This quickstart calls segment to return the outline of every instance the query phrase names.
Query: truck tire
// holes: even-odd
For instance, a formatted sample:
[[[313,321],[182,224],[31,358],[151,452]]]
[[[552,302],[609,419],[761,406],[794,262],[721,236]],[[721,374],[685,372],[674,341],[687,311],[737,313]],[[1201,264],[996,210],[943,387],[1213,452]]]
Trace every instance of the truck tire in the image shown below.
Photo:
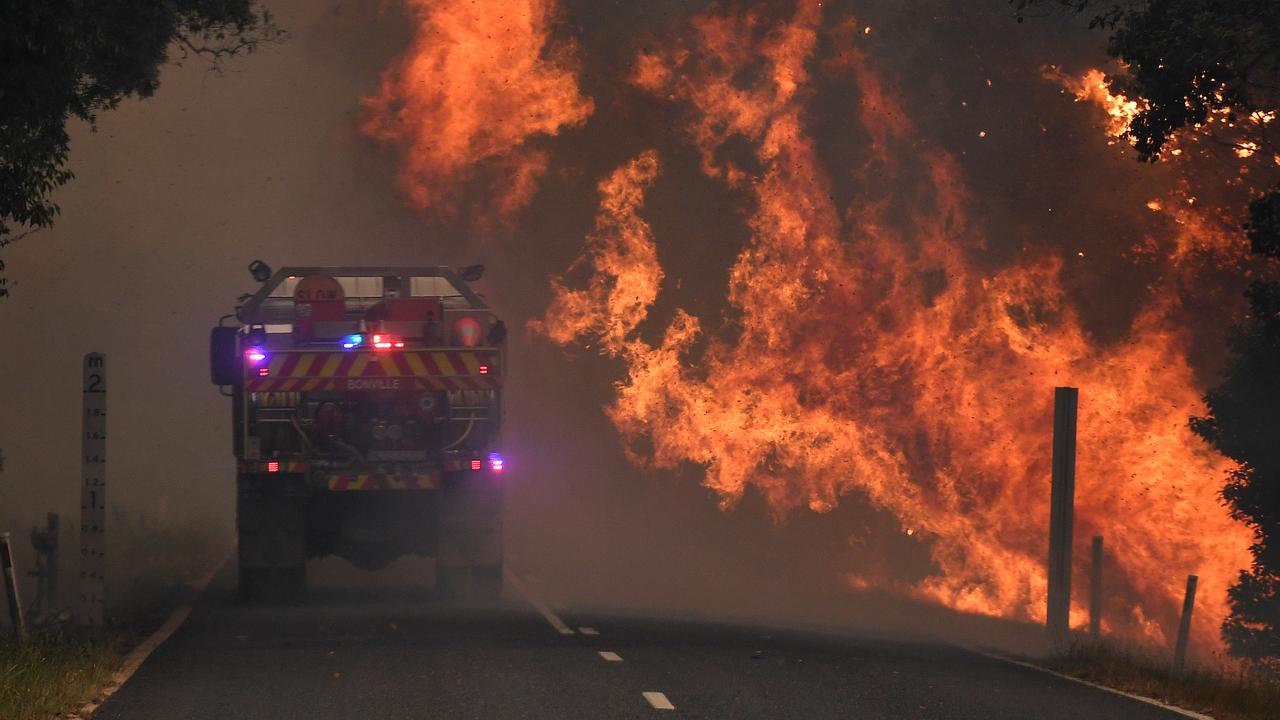
[[[239,592],[245,601],[286,602],[301,599],[306,587],[306,497],[298,491],[298,478],[282,478],[266,483],[252,477],[241,476],[238,482],[237,501],[237,532],[239,567]]]

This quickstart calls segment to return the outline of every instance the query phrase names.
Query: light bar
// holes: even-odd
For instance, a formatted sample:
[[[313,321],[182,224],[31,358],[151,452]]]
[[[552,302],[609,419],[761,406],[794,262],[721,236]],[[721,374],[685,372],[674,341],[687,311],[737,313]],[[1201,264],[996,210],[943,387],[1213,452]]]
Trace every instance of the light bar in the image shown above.
[[[405,344],[403,340],[392,335],[376,334],[372,336],[372,346],[376,349],[404,348]]]
[[[342,344],[343,348],[349,350],[360,346],[364,341],[364,336],[360,334],[352,334],[343,338]]]

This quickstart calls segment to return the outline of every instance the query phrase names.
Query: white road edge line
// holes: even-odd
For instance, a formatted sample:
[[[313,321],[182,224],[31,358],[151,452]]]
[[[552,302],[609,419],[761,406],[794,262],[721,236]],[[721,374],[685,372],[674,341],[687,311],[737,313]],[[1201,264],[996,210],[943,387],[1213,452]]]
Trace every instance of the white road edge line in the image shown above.
[[[562,635],[571,635],[575,634],[551,608],[528,588],[525,584],[510,568],[505,568],[505,575],[509,583],[546,619],[548,623]]]
[[[973,647],[967,647],[964,649],[979,655],[1004,662],[1032,669],[1071,681],[1148,704],[1196,720],[1216,720],[1211,716],[1183,708],[1165,703],[1156,699],[1131,693],[1065,674],[1028,662],[1022,661],[992,652]]]
[[[663,710],[674,710],[675,706],[671,702],[662,692],[652,691],[646,691],[641,694],[649,703],[653,708]]]
[[[621,662],[622,658],[615,652],[611,651],[599,651],[600,657],[609,662]]]
[[[83,704],[78,711],[74,711],[65,716],[66,720],[78,720],[89,717],[133,676],[147,658],[183,624],[193,610],[194,597],[192,602],[185,603],[176,608],[161,626],[125,656],[123,664],[104,685],[94,689],[91,695],[94,699]],[[236,550],[232,549],[221,561],[216,563],[203,575],[187,585],[196,597],[202,594],[215,576],[229,561]]]
[[[592,627],[588,627],[584,626],[578,628],[578,632],[585,636],[599,636],[599,631]]]

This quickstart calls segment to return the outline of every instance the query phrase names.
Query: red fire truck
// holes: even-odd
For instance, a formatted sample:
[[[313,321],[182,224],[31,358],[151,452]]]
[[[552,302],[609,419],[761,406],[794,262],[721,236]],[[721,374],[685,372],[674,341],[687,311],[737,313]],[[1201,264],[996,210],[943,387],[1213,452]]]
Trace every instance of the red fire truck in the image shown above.
[[[287,267],[274,272],[257,260],[249,269],[262,286],[220,322],[211,335],[211,381],[231,398],[237,477],[237,528],[241,594],[248,599],[297,597],[306,587],[306,559],[336,554],[365,569],[380,569],[405,553],[435,557],[437,586],[445,596],[496,599],[502,587],[502,481],[505,470],[500,437],[505,327],[468,283],[479,280],[484,267]]]

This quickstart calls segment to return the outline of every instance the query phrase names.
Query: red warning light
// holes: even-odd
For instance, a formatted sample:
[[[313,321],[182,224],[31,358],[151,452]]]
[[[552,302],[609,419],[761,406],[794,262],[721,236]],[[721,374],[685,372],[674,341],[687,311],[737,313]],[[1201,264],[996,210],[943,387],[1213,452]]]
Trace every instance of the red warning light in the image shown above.
[[[267,464],[267,471],[270,473],[276,473],[280,471],[280,463],[277,461],[269,461]]]
[[[258,375],[261,377],[265,377],[269,375],[269,369],[265,367],[258,369]]]
[[[372,344],[375,349],[405,348],[405,344],[403,340],[397,337],[390,335],[375,334],[372,338]]]
[[[489,365],[479,365],[479,374],[483,375],[487,375],[489,372]]]
[[[472,471],[478,471],[482,469],[482,461],[479,459],[473,459],[470,466]]]

